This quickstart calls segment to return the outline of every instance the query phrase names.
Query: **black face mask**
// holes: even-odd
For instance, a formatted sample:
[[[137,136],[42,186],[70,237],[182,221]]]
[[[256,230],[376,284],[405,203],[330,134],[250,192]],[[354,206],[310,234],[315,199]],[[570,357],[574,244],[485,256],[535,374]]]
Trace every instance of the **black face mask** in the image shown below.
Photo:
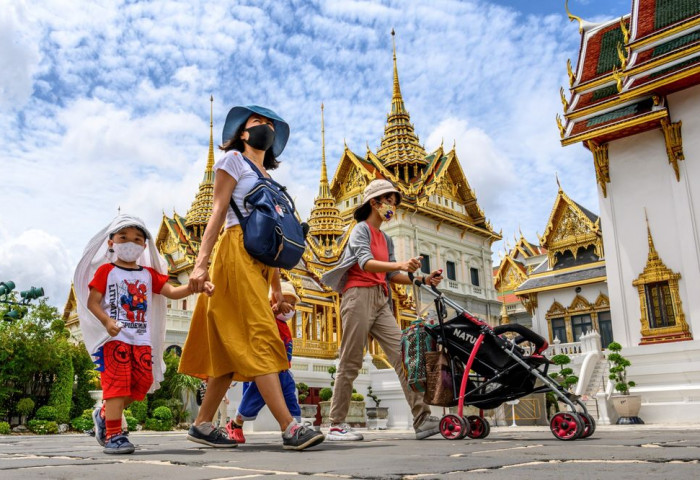
[[[275,138],[275,131],[269,126],[264,124],[251,127],[245,130],[249,133],[248,139],[243,141],[256,150],[266,151],[273,145]]]

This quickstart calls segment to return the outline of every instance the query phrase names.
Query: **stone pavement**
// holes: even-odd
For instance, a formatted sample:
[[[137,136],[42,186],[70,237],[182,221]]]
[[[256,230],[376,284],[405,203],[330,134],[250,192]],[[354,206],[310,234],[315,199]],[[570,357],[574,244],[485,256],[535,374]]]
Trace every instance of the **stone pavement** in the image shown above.
[[[504,479],[636,479],[643,476],[644,480],[700,478],[700,426],[670,427],[644,425],[640,426],[600,426],[590,439],[568,442],[556,440],[546,427],[494,427],[487,439],[450,441],[438,436],[417,442],[411,432],[394,430],[366,432],[364,442],[328,442],[304,452],[282,451],[279,433],[248,433],[248,443],[231,450],[207,448],[186,440],[184,431],[160,433],[150,432],[133,432],[131,438],[138,448],[133,455],[107,456],[91,436],[75,434],[48,436],[0,436],[0,479],[78,479],[107,480],[156,478],[166,480],[230,479],[276,477],[284,480],[311,476],[315,479],[355,478],[360,479],[448,479],[475,478]]]

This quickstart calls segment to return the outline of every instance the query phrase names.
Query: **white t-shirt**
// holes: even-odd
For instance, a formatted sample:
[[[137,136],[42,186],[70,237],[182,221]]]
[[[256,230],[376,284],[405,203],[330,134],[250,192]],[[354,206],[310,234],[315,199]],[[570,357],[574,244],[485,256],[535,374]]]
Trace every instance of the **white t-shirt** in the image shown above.
[[[237,183],[233,191],[232,196],[242,215],[246,218],[251,212],[244,207],[244,198],[254,186],[258,179],[258,175],[245,160],[240,152],[236,150],[230,150],[217,160],[214,166],[214,171],[223,170],[237,181]],[[226,217],[226,228],[236,225],[240,223],[236,214],[229,205]]]
[[[105,313],[112,318],[122,322],[123,326],[118,335],[110,339],[124,342],[131,345],[151,345],[150,326],[148,315],[148,308],[152,303],[152,296],[161,292],[162,287],[168,280],[168,276],[160,274],[150,267],[139,267],[135,269],[128,269],[112,264],[105,264],[98,268],[88,287],[99,291],[103,295],[101,306]]]

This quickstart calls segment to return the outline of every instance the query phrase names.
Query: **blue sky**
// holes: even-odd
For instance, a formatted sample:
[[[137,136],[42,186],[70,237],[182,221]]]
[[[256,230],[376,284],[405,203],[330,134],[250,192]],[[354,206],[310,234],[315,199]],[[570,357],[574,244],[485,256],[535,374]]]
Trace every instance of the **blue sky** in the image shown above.
[[[290,122],[292,133],[276,177],[288,184],[304,217],[312,206],[320,174],[320,103],[325,103],[326,155],[330,172],[334,172],[345,144],[358,154],[377,149],[390,106],[392,83],[391,29],[395,28],[399,74],[404,100],[421,141],[429,151],[455,143],[465,173],[488,219],[509,241],[520,230],[533,241],[543,231],[556,194],[555,171],[569,196],[593,211],[599,211],[591,155],[579,145],[561,148],[554,118],[561,110],[558,89],[567,84],[566,59],[576,59],[580,39],[577,26],[566,18],[563,1],[448,0],[404,1],[290,0],[219,2],[194,1],[43,0],[38,2],[11,0],[0,11],[0,173],[0,280],[13,279],[19,288],[43,285],[53,304],[64,304],[73,271],[87,240],[120,210],[143,217],[153,231],[158,228],[162,212],[186,214],[201,180],[208,148],[210,95],[214,96],[214,135],[218,143],[226,112],[236,104],[257,103],[271,107]],[[632,1],[570,0],[571,11],[589,21],[600,21],[628,13]],[[495,259],[503,242],[494,245]]]

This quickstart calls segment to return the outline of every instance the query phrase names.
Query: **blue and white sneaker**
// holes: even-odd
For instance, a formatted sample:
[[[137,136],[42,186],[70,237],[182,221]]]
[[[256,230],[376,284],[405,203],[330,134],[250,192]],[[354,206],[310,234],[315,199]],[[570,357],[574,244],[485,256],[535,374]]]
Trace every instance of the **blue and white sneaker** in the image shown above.
[[[340,423],[342,424],[333,425],[331,426],[328,434],[326,435],[326,439],[330,441],[360,441],[364,439],[363,435],[356,431],[346,423]]]
[[[106,442],[106,426],[105,419],[101,415],[102,406],[97,406],[93,411],[92,416],[94,424],[94,434],[97,441],[100,445],[104,447]]]
[[[126,436],[121,434],[111,436],[109,440],[105,443],[104,447],[103,452],[107,454],[132,454],[135,450],[135,446],[130,442]]]

